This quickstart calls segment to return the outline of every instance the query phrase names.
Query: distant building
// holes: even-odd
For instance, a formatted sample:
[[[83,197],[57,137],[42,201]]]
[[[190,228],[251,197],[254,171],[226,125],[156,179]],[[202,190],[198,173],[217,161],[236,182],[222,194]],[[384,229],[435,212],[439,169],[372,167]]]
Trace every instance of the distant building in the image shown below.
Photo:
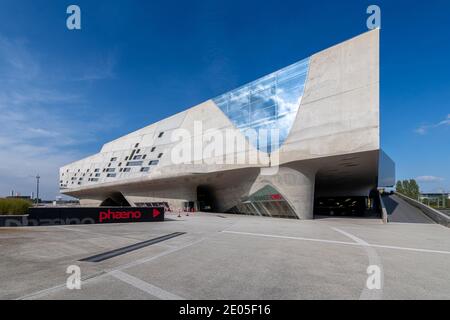
[[[26,200],[35,201],[35,199],[33,199],[29,196],[22,196],[16,195],[14,196],[8,196],[5,198],[10,199],[21,199]]]
[[[439,198],[440,199],[445,198],[450,199],[450,193],[447,193],[444,192],[440,193],[421,193],[419,197],[420,200],[425,199],[435,199]]]

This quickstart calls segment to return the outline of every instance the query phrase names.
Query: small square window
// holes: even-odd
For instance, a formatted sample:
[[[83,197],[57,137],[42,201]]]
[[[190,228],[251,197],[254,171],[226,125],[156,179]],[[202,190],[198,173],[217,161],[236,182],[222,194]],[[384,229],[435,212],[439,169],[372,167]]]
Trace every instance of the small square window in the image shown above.
[[[136,149],[139,145],[139,143],[136,143],[135,146]]]
[[[158,138],[161,138],[164,134],[164,132],[160,132],[158,136]]]
[[[137,153],[140,153],[141,149],[139,149],[135,152]]]
[[[163,153],[161,153],[158,155],[158,159],[160,159],[163,155]]]
[[[156,147],[152,147],[151,152],[154,152],[156,149]]]
[[[151,169],[148,167],[142,167],[140,171],[143,172],[147,172]]]

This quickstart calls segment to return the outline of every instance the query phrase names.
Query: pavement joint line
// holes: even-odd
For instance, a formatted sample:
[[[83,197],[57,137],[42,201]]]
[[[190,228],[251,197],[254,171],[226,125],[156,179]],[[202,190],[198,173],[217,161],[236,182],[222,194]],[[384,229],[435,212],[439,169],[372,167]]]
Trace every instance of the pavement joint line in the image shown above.
[[[444,254],[450,255],[450,251],[437,250],[416,248],[405,247],[384,245],[370,244],[369,243],[365,244],[353,242],[348,242],[344,241],[321,239],[285,236],[266,234],[254,233],[231,231],[222,231],[222,233],[237,234],[243,235],[264,237],[271,238],[275,238],[296,240],[325,243],[358,246],[363,246],[379,248],[408,251],[429,253]]]
[[[185,300],[185,299],[177,295],[171,293],[163,289],[153,285],[140,279],[130,275],[122,271],[116,270],[107,274],[126,283],[159,299],[164,300]]]

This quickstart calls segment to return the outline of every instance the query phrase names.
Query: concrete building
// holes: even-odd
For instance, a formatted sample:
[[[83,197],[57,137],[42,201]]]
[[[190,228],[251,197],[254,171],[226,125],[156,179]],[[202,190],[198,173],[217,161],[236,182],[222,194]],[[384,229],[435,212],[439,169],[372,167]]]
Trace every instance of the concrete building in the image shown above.
[[[99,153],[60,168],[60,192],[80,199],[80,203],[85,206],[118,205],[145,206],[163,204],[174,210],[182,208],[306,219],[314,218],[314,203],[328,197],[360,197],[370,199],[378,187],[393,186],[395,181],[395,163],[380,149],[379,84],[379,30],[372,30],[328,49],[225,94],[105,144]],[[227,145],[217,148],[218,140],[224,137]],[[235,137],[228,139],[229,132],[235,132]]]

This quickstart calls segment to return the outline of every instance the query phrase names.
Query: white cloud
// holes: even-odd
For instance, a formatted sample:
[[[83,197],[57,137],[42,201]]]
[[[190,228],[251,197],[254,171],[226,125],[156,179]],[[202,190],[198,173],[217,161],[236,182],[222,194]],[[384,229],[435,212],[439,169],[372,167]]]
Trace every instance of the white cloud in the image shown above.
[[[450,126],[450,114],[448,114],[446,119],[443,120],[437,123],[429,125],[423,125],[416,129],[415,132],[421,135],[423,135],[427,134],[430,129],[433,129],[444,126]]]
[[[424,183],[440,182],[444,180],[446,180],[445,179],[441,177],[431,176],[420,176],[415,178],[416,181]]]

